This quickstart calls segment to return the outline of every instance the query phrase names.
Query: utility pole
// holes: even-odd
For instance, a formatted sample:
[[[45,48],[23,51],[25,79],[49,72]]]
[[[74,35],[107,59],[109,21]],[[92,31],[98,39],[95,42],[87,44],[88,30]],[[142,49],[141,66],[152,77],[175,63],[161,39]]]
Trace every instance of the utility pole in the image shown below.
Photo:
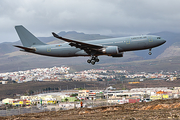
[[[107,107],[108,105],[108,87],[107,89]]]

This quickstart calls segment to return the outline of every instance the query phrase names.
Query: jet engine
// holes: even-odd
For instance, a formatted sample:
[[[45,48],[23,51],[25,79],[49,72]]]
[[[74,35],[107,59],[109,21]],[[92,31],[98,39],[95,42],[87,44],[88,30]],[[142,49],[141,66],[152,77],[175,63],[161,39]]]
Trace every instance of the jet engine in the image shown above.
[[[121,53],[113,55],[110,56],[114,57],[123,57],[123,52],[121,52]]]
[[[102,49],[102,51],[104,54],[113,55],[119,54],[121,51],[119,48],[120,47],[114,46],[107,46],[107,47]]]

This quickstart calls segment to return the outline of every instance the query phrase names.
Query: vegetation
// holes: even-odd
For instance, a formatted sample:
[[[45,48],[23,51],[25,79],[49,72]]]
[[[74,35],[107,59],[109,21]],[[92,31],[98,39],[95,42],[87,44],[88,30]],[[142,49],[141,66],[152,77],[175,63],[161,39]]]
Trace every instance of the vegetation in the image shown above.
[[[70,96],[74,97],[78,96],[78,94],[71,94]]]
[[[67,103],[68,102],[68,98],[65,98],[65,102]]]

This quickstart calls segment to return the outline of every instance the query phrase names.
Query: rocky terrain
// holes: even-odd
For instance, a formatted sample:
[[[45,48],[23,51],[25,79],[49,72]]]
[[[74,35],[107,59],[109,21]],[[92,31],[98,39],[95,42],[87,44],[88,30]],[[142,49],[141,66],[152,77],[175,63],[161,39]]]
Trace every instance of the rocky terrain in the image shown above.
[[[156,57],[159,58],[172,57],[176,56],[180,56],[180,43],[178,42],[175,43],[166,49],[163,53]]]
[[[131,104],[126,104],[110,106],[98,107],[90,109],[90,108],[73,109],[69,110],[64,110],[47,112],[37,113],[33,113],[18,115],[14,116],[0,117],[0,119],[5,120],[37,120],[41,119],[48,120],[176,120],[180,119],[180,99],[170,99],[168,100],[160,100],[149,102],[137,103]]]

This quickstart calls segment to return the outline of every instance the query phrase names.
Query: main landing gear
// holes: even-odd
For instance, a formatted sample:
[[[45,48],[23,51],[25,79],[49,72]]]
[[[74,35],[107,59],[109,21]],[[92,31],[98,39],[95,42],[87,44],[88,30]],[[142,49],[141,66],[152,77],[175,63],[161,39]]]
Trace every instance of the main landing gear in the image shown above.
[[[147,54],[152,55],[151,49],[149,49],[149,53]]]
[[[97,56],[91,56],[91,58],[87,60],[87,62],[92,64],[93,65],[97,62],[99,62],[99,60]]]

